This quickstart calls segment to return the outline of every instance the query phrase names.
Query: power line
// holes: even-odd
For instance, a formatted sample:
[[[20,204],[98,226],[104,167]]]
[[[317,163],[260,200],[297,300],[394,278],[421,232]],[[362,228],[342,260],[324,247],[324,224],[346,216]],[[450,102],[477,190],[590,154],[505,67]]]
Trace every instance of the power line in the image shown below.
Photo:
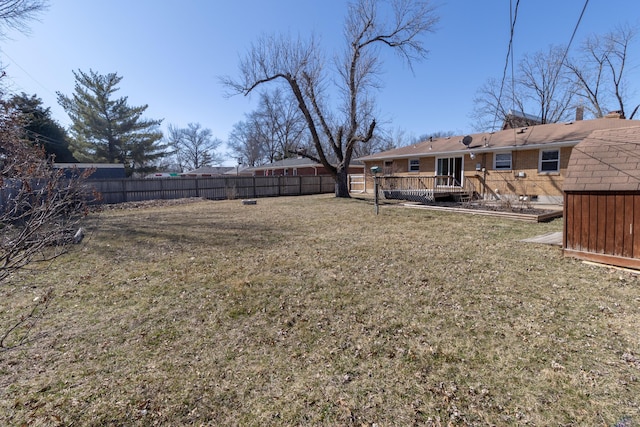
[[[34,77],[24,68],[19,64],[4,50],[0,47],[0,53],[7,58],[10,62],[21,70],[26,76],[32,80],[45,91],[52,95],[57,97],[57,94],[48,88]],[[16,82],[9,72],[4,75],[11,80],[13,84],[18,86],[22,92],[26,92],[23,88],[16,84]]]
[[[507,53],[504,66],[502,79],[500,87],[499,94],[497,100],[496,111],[494,117],[494,121],[491,129],[495,129],[495,125],[499,115],[501,107],[502,101],[501,101],[507,74],[507,72],[510,60],[511,58],[512,68],[512,75],[513,73],[513,45],[515,25],[516,25],[520,0],[516,1],[515,9],[513,9],[513,5],[511,0],[510,1],[510,36]],[[513,74],[512,76],[512,83],[513,81]]]
[[[557,68],[556,73],[553,80],[554,84],[556,82],[559,76],[560,72],[567,57],[569,51],[574,39],[583,17],[589,2],[589,0],[585,0],[585,2],[577,22],[575,26],[569,41],[568,45],[567,45],[560,63],[560,67]]]
[[[580,24],[585,12],[589,2],[589,0],[585,0],[585,3],[582,10],[578,20],[575,26],[571,37],[564,54],[563,58],[562,63],[564,63],[571,45],[574,39]]]
[[[16,66],[26,75],[46,91],[51,94],[55,95],[55,93],[50,90],[40,82],[28,72],[21,66],[9,55],[4,50],[0,48],[0,52],[4,56],[5,56]]]
[[[29,129],[23,128],[23,129],[27,135],[35,140],[54,145],[65,146],[64,142],[57,140]]]

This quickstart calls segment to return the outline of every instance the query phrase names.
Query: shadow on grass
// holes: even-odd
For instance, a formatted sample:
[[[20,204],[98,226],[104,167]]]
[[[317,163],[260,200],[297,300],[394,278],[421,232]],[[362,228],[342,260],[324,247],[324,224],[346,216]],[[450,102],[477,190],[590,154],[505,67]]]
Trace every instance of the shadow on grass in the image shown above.
[[[163,220],[159,223],[149,222],[124,222],[102,221],[95,224],[97,230],[110,236],[109,240],[132,240],[137,242],[161,245],[174,244],[187,244],[207,248],[222,248],[226,250],[265,245],[276,245],[281,243],[287,234],[277,227],[265,225],[264,223],[235,223],[228,221],[220,222],[210,221],[195,223],[186,223],[178,218],[174,220]]]

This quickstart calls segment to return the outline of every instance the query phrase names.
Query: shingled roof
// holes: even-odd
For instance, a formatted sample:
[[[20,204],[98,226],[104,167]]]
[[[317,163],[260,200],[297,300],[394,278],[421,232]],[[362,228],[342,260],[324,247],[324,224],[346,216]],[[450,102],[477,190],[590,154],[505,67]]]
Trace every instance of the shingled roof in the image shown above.
[[[573,148],[563,186],[563,191],[640,191],[640,126],[627,128],[600,130],[592,132],[589,136]]]
[[[455,136],[428,140],[415,144],[359,158],[362,161],[419,157],[428,157],[453,154],[461,155],[470,151],[477,153],[519,149],[534,148],[544,145],[572,146],[577,144],[596,130],[626,128],[640,125],[640,121],[605,118],[576,121],[575,122],[546,124],[499,131],[492,133],[482,133],[470,134],[471,142],[467,148],[462,142],[464,136]]]

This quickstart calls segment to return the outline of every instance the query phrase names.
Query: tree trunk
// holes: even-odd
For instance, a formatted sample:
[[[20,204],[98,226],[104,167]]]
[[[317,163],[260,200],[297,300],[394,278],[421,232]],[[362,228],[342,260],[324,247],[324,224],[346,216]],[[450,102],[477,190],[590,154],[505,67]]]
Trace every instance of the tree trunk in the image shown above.
[[[335,177],[335,196],[339,198],[350,198],[349,188],[348,181],[348,169],[339,167]]]

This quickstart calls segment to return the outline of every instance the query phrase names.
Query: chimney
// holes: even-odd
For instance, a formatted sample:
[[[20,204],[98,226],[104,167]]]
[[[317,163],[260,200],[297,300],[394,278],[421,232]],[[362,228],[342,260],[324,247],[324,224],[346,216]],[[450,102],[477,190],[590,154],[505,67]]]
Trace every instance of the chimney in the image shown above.
[[[612,111],[608,113],[605,117],[605,118],[624,119],[625,119],[624,114],[619,110],[615,110],[617,111]]]
[[[584,118],[584,107],[582,106],[577,106],[576,109],[575,121],[582,121]]]

